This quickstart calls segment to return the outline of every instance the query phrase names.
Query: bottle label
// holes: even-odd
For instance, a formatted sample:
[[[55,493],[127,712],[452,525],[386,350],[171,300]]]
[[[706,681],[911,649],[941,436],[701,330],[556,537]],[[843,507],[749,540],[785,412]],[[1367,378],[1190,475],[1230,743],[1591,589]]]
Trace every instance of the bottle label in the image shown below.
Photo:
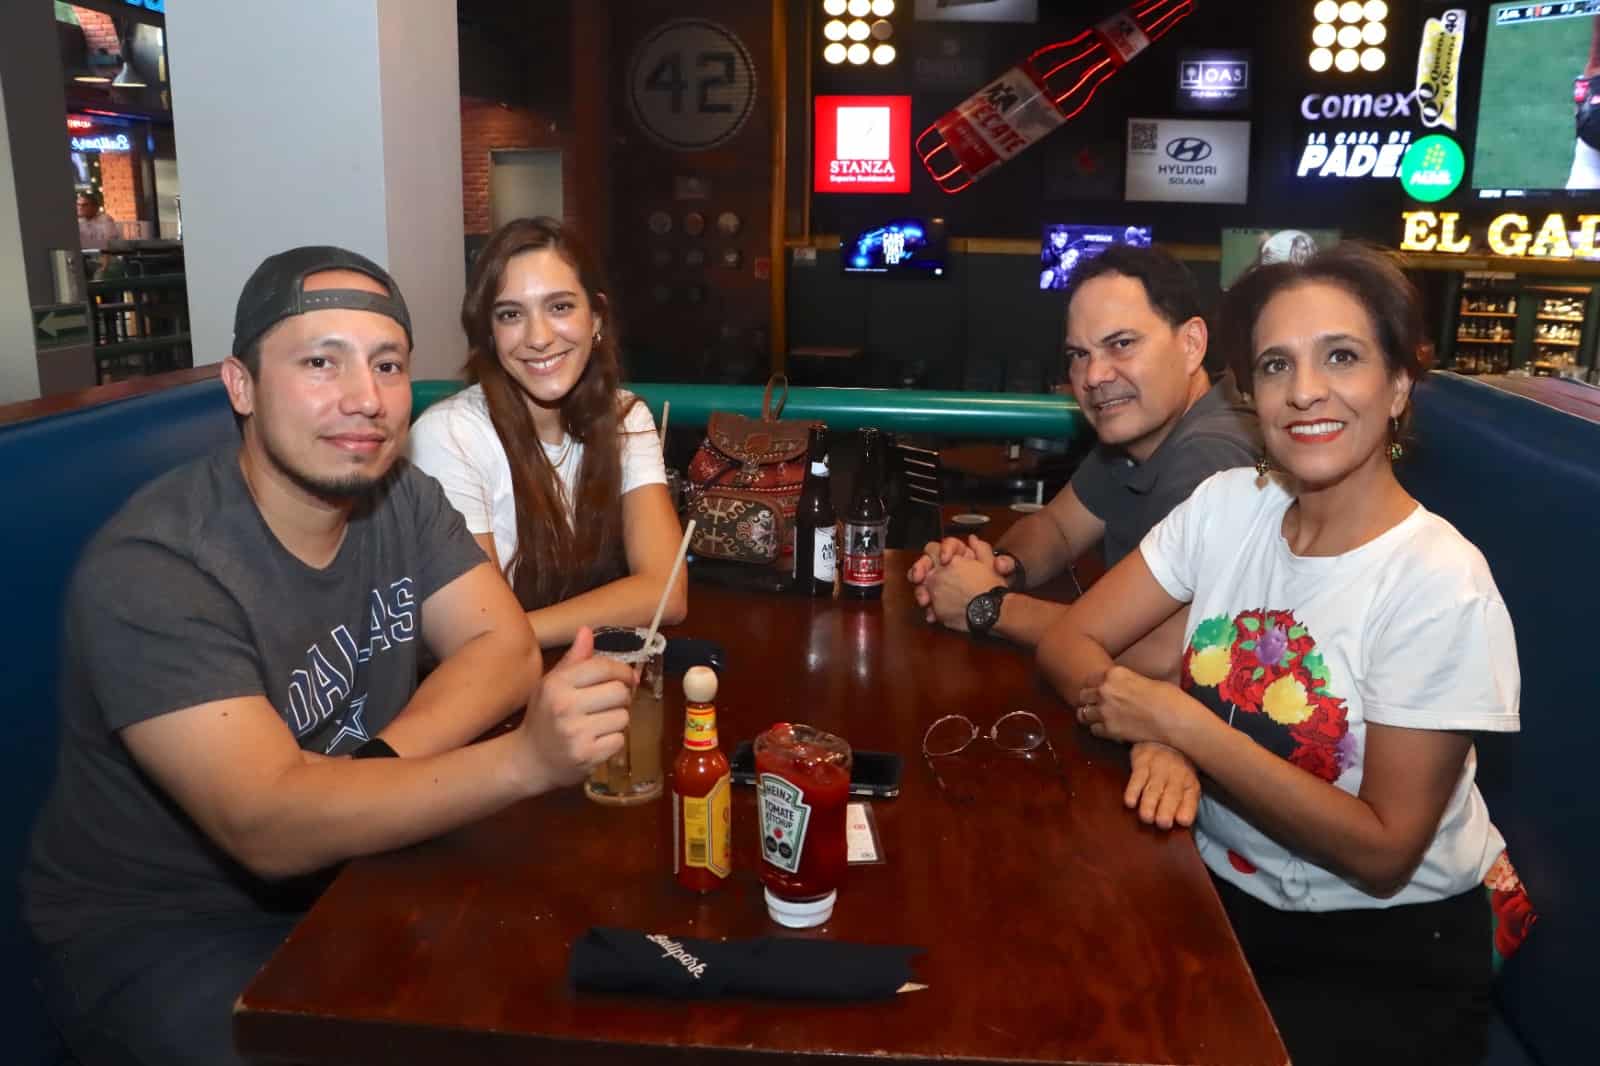
[[[885,529],[884,523],[869,523],[859,524],[846,522],[845,527],[845,546],[843,580],[846,584],[856,586],[878,586],[883,584],[884,578],[883,549]]]
[[[813,544],[812,576],[816,580],[829,583],[833,582],[837,571],[835,526],[815,529]]]
[[[812,809],[804,800],[804,792],[779,774],[760,774],[758,785],[760,826],[764,861],[788,873],[798,873],[807,829]]]
[[[1125,64],[1149,46],[1150,40],[1131,16],[1123,12],[1098,23],[1094,29],[1110,50],[1115,62],[1119,65]]]
[[[708,705],[703,708],[691,707],[687,710],[684,737],[684,748],[700,751],[715,749],[718,744],[715,707]]]
[[[681,850],[675,849],[675,858],[681,866],[706,869],[720,877],[727,877],[731,871],[731,832],[730,777],[724,774],[705,797],[677,797],[681,805],[679,817],[682,827]]]
[[[1065,117],[1030,68],[1024,65],[1008,70],[940,119],[936,125],[965,169],[974,178],[1014,156],[1061,125]]]

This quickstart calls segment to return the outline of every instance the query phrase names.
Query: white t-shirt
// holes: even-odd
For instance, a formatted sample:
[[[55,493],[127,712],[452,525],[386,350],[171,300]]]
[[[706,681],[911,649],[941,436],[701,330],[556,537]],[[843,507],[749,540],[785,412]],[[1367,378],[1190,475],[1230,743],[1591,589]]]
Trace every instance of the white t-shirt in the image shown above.
[[[502,569],[512,560],[518,545],[515,504],[509,461],[493,426],[481,386],[475,384],[429,407],[410,429],[409,456],[418,468],[437,479],[474,536],[492,532],[497,556]],[[645,485],[666,483],[662,450],[648,406],[641,402],[634,404],[621,424],[621,495]],[[584,446],[568,436],[560,445],[540,442],[556,471],[569,518],[573,518],[572,492],[582,461]],[[619,404],[631,402],[632,393],[619,392]]]
[[[1275,479],[1262,484],[1253,468],[1222,471],[1204,482],[1145,537],[1139,549],[1158,583],[1174,598],[1190,602],[1181,682],[1189,694],[1270,751],[1354,795],[1361,787],[1366,722],[1417,729],[1512,731],[1519,729],[1520,676],[1511,621],[1482,554],[1446,521],[1421,507],[1373,541],[1336,557],[1297,557],[1282,537],[1281,522],[1293,498]],[[1434,839],[1407,887],[1388,899],[1372,897],[1336,874],[1287,850],[1210,794],[1203,798],[1194,834],[1200,853],[1213,873],[1278,909],[1312,911],[1375,908],[1450,898],[1478,883],[1505,846],[1474,783],[1476,754],[1469,754]]]

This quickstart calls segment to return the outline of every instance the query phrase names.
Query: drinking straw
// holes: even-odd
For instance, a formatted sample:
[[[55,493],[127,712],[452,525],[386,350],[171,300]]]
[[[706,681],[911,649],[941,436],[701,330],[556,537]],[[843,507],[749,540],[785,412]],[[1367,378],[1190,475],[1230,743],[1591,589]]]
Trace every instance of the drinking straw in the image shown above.
[[[663,448],[665,448],[668,423],[670,412],[670,400],[663,400],[662,416],[659,431],[660,441]]]
[[[697,522],[691,518],[686,528],[673,565],[659,601],[643,645],[644,649],[649,649],[659,628],[667,600],[683,565],[693,532]]]

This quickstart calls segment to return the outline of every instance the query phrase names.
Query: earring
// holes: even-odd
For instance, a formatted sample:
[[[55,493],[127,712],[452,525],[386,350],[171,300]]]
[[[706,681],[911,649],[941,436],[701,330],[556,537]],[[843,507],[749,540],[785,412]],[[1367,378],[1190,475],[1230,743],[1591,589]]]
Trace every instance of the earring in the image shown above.
[[[1270,463],[1268,457],[1263,453],[1258,459],[1254,465],[1259,477],[1266,477],[1270,468]]]
[[[597,345],[601,342],[602,336],[602,330],[597,326],[594,331],[592,337],[592,344]]]
[[[1404,456],[1404,448],[1399,439],[1400,433],[1400,427],[1397,418],[1391,418],[1392,440],[1388,447],[1388,456],[1392,462],[1397,461]]]

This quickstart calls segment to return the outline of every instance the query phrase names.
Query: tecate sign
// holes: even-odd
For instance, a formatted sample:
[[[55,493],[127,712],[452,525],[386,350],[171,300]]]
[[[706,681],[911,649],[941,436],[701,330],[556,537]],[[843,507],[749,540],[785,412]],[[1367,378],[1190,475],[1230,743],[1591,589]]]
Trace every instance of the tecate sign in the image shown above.
[[[1129,119],[1125,195],[1126,200],[1227,203],[1243,203],[1247,200],[1249,156],[1249,123],[1241,121],[1209,121],[1166,119]]]

